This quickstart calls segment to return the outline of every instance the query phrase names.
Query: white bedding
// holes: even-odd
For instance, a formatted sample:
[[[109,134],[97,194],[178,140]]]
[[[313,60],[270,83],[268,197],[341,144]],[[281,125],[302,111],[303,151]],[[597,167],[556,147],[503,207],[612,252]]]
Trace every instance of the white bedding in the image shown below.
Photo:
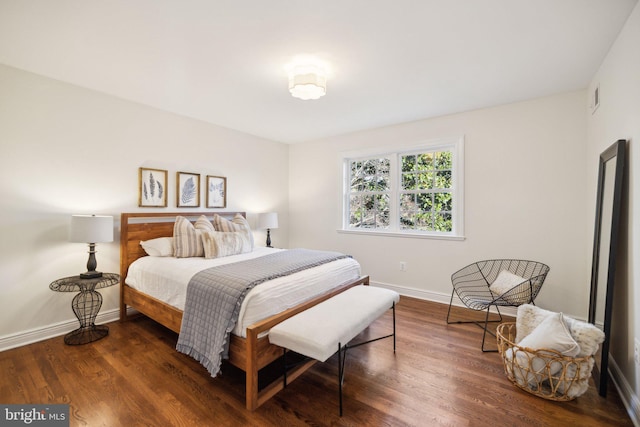
[[[238,321],[233,331],[237,335],[246,337],[246,327],[258,321],[297,305],[325,292],[330,289],[360,277],[360,265],[353,258],[344,258],[335,261],[263,283],[253,288],[247,295],[241,307]],[[220,258],[207,259],[198,257],[190,258],[158,257],[145,256],[137,260],[130,265],[125,283],[133,288],[162,301],[180,310],[184,310],[187,285],[193,275],[204,269],[228,263],[246,260],[270,254],[283,249],[256,247],[253,252]]]

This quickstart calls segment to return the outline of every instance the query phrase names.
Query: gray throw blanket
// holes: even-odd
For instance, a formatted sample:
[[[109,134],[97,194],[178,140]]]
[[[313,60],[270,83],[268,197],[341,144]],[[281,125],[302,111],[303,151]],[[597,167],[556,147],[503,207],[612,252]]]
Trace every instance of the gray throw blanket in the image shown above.
[[[198,360],[210,373],[213,378],[218,374],[223,357],[228,358],[229,335],[237,322],[241,305],[248,291],[258,284],[349,256],[336,252],[317,251],[304,249],[292,249],[253,259],[210,268],[202,271],[193,276],[188,285],[185,306],[181,328],[176,349]]]

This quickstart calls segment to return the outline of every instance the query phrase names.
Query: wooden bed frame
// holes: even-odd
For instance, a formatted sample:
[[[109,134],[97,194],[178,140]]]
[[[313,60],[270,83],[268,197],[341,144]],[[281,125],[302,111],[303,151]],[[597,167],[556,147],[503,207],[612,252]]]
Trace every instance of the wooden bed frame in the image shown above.
[[[120,273],[121,281],[120,310],[120,319],[125,322],[128,318],[127,307],[131,307],[173,331],[180,333],[182,311],[132,288],[124,283],[130,264],[137,259],[146,255],[139,242],[155,238],[172,236],[176,216],[181,215],[191,219],[204,215],[210,218],[216,213],[230,220],[236,213],[246,216],[244,212],[177,212],[143,213],[121,213]],[[246,409],[253,411],[284,387],[282,379],[277,379],[262,389],[258,390],[258,380],[259,370],[281,357],[283,353],[283,348],[270,344],[267,336],[259,338],[260,334],[286,319],[336,295],[356,285],[369,284],[369,276],[363,276],[353,282],[344,284],[327,293],[247,327],[245,338],[231,334],[228,362],[246,372]],[[313,365],[316,360],[310,360],[299,365],[287,373],[287,382],[292,381]]]

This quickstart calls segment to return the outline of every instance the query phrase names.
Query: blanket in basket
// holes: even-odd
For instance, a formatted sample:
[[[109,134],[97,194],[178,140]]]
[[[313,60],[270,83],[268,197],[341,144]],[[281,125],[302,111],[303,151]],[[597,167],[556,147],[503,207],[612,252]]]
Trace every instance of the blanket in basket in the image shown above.
[[[343,258],[349,256],[338,252],[318,251],[303,249],[293,249],[253,259],[210,268],[202,271],[193,276],[188,285],[183,319],[176,349],[198,360],[209,372],[214,377],[218,374],[222,359],[228,357],[229,335],[237,322],[241,305],[247,293],[258,284]]]

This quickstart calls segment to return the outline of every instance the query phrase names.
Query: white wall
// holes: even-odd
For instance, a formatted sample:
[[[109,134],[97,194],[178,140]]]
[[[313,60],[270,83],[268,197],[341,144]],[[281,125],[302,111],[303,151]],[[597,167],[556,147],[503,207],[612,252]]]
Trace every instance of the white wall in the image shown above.
[[[613,358],[614,376],[622,389],[623,398],[631,405],[636,422],[640,422],[640,367],[634,363],[634,338],[640,341],[640,225],[638,221],[640,209],[640,175],[637,170],[640,165],[640,151],[637,146],[640,139],[640,46],[640,6],[636,6],[620,34],[591,83],[590,92],[599,84],[601,97],[600,107],[592,114],[588,113],[588,152],[590,192],[587,211],[595,211],[595,202],[598,155],[618,139],[627,139],[627,180],[625,192],[626,197],[621,233],[620,258],[614,293],[614,299],[610,354]]]
[[[146,209],[176,211],[175,172],[182,171],[206,174],[226,176],[228,180],[227,210],[247,211],[250,222],[255,225],[257,212],[274,210],[281,213],[281,224],[287,224],[288,192],[288,170],[277,166],[288,163],[288,146],[168,113],[0,65],[0,217],[0,341],[5,338],[75,319],[69,304],[74,294],[53,292],[48,287],[53,280],[77,274],[86,269],[87,245],[67,242],[70,215],[76,213],[94,213],[114,215],[117,223],[114,244],[98,244],[98,270],[119,273],[119,213],[138,211],[138,167],[145,166],[169,170],[168,209]],[[117,309],[119,286],[102,290],[105,301],[101,312]],[[273,231],[273,239],[286,246],[288,238],[286,226]],[[264,233],[256,232],[256,241],[264,246]]]
[[[448,302],[451,291],[450,274],[475,260],[508,257],[538,260],[548,264],[552,268],[537,301],[540,306],[587,318],[590,264],[585,258],[585,248],[591,241],[585,231],[593,216],[584,210],[586,196],[585,171],[586,120],[585,116],[586,92],[579,91],[525,102],[371,130],[292,146],[290,152],[290,245],[342,250],[353,255],[374,282],[399,288],[410,295]],[[341,152],[369,147],[416,144],[423,141],[465,135],[465,241],[455,241],[343,234],[335,231],[341,227],[342,173]],[[408,262],[408,271],[399,271],[399,261]]]

